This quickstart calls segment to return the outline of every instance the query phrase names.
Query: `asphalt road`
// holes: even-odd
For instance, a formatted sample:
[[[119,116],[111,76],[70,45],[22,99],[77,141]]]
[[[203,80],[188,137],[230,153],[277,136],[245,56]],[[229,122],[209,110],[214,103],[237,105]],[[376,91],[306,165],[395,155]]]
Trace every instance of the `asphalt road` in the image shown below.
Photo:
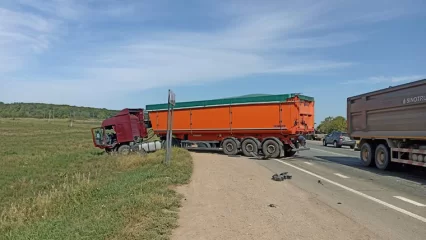
[[[293,158],[283,159],[255,160],[257,163],[274,173],[289,172],[292,176],[291,183],[303,190],[314,194],[316,198],[337,210],[352,220],[377,234],[384,239],[417,239],[426,240],[426,169],[411,166],[384,172],[372,167],[363,167],[359,161],[359,152],[345,147],[339,149],[332,147],[324,147],[321,142],[309,141],[308,146],[312,149],[298,153]]]

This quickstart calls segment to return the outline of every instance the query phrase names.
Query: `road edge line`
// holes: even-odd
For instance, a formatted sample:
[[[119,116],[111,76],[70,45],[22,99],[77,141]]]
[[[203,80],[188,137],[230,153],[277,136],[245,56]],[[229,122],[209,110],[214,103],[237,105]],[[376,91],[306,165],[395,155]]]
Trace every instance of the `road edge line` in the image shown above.
[[[426,223],[426,218],[413,213],[406,210],[393,205],[363,193],[348,187],[339,183],[333,181],[304,169],[293,165],[282,161],[278,159],[273,159],[276,161],[289,166],[313,176],[337,186],[363,197],[380,204],[399,212]]]
[[[401,196],[392,196],[400,200],[404,201],[408,203],[410,203],[416,206],[421,207],[426,207],[426,205],[415,201]]]
[[[355,157],[353,156],[347,155],[333,152],[329,151],[316,148],[311,148],[311,150],[323,152],[330,154],[337,155],[337,156],[350,157]]]

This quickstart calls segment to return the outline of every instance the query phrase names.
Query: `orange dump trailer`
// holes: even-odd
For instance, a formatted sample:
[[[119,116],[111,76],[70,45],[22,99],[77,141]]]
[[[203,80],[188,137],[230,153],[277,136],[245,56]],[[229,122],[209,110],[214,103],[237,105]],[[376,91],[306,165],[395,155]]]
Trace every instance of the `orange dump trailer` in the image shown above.
[[[304,149],[305,142],[302,135],[314,132],[314,99],[308,96],[293,94],[283,94],[279,95],[261,95],[201,101],[183,102],[176,103],[173,109],[173,120],[172,127],[175,144],[184,146],[188,148],[195,145],[205,148],[222,148],[224,152],[229,155],[237,154],[241,150],[244,155],[251,156],[252,152],[256,154],[264,154],[272,157],[285,156],[291,156],[298,151]],[[167,128],[168,104],[146,105],[146,110],[149,114],[149,120],[156,134],[166,138]]]

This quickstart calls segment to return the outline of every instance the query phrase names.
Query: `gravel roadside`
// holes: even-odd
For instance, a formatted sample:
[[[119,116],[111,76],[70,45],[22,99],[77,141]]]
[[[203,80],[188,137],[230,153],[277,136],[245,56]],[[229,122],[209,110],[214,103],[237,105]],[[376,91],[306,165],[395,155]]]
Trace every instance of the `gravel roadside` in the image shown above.
[[[242,157],[228,157],[223,155],[206,153],[191,153],[194,160],[194,171],[190,184],[178,187],[177,191],[185,196],[180,210],[179,227],[173,232],[172,240],[186,239],[276,239],[380,239],[377,235],[352,220],[331,207],[316,199],[314,195],[299,189],[290,182],[294,179],[281,182],[272,181],[271,177],[273,173],[269,170],[259,165],[253,160]]]

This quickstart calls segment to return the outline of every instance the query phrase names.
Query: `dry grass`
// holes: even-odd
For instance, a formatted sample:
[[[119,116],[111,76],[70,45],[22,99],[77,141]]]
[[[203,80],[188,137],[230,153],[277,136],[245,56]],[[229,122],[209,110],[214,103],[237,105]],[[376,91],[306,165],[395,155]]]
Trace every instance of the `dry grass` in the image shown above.
[[[162,162],[164,158],[164,150],[149,154],[144,157],[134,155],[128,156],[109,156],[92,146],[90,130],[91,125],[84,122],[76,122],[71,129],[66,121],[49,122],[40,120],[16,120],[0,119],[0,141],[4,145],[0,149],[0,222],[0,239],[163,239],[167,239],[176,225],[177,211],[180,204],[180,197],[168,186],[187,183],[192,171],[192,162],[189,153],[182,149],[173,149],[171,166],[165,166]]]

